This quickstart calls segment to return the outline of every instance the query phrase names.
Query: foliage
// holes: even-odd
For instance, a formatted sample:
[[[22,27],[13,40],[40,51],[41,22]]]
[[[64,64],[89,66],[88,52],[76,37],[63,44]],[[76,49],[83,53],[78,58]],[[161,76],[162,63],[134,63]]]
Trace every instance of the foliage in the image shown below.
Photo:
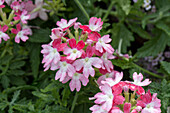
[[[94,16],[102,19],[104,22],[103,28],[101,32],[102,36],[109,33],[112,39],[111,45],[114,47],[115,51],[117,50],[121,53],[114,55],[121,58],[112,60],[115,69],[119,71],[123,71],[125,78],[130,79],[132,78],[132,71],[141,72],[145,75],[147,73],[147,77],[153,81],[151,85],[145,89],[151,89],[151,93],[157,93],[162,104],[161,109],[163,113],[165,113],[168,106],[170,106],[170,59],[166,58],[157,65],[159,69],[154,71],[158,73],[151,72],[136,63],[142,58],[149,56],[155,56],[162,52],[167,51],[170,45],[170,0],[152,0],[152,4],[155,4],[156,8],[156,12],[152,12],[151,10],[147,11],[143,8],[143,0],[138,0],[137,4],[130,0],[52,0],[52,2],[45,0],[45,2],[49,6],[42,6],[50,12],[48,14],[49,18],[46,22],[37,18],[28,22],[31,27],[32,25],[33,34],[28,41],[17,44],[12,40],[0,42],[0,112],[3,113],[9,112],[10,113],[59,113],[90,113],[89,109],[94,103],[88,99],[99,91],[96,81],[100,75],[96,74],[94,79],[90,78],[90,82],[87,86],[82,88],[77,97],[77,101],[73,104],[75,98],[76,92],[71,92],[69,88],[69,84],[63,84],[54,80],[55,72],[53,71],[44,71],[42,64],[41,44],[50,43],[50,33],[52,28],[56,27],[56,22],[63,18],[68,20],[77,17],[82,24],[88,24],[88,16],[90,17]],[[119,54],[129,53],[133,57],[127,60]],[[6,7],[2,10],[8,14],[11,12],[10,7]],[[122,40],[121,47],[119,48],[120,44],[120,40]],[[0,25],[2,19],[0,17]],[[13,37],[13,33],[9,36]],[[80,9],[84,7],[84,10]]]

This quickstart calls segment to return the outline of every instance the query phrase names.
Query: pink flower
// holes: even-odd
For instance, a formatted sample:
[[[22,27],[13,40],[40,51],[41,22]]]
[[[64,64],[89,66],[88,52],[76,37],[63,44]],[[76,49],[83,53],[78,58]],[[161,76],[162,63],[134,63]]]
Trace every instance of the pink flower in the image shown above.
[[[117,72],[118,73],[120,72],[116,71],[113,70],[112,72],[107,72],[103,75],[98,78],[97,82],[99,85],[100,87],[102,85],[101,81],[103,81],[107,78],[111,78],[114,79]],[[101,73],[101,68],[100,71]]]
[[[114,79],[110,78],[106,78],[106,80],[105,81],[101,81],[102,84],[107,84],[111,86],[113,86],[119,83],[120,81],[123,77],[123,72],[119,73],[118,72],[115,74],[115,78]]]
[[[152,82],[150,81],[148,80],[150,79],[146,79],[142,82],[141,82],[143,78],[143,76],[140,72],[139,75],[135,72],[133,74],[133,78],[134,82],[131,82],[134,84],[140,86],[146,86],[150,84]]]
[[[69,20],[68,24],[67,21],[68,20],[62,19],[60,20],[62,21],[57,21],[57,23],[56,24],[65,31],[67,29],[72,26],[73,26],[77,19],[78,18],[76,18]]]
[[[160,101],[161,102],[156,96],[157,96],[157,93],[154,93],[152,97],[150,91],[149,91],[145,94],[140,96],[140,100],[138,100],[136,105],[139,106],[141,106],[143,108],[141,112],[142,113],[161,113],[161,108],[160,110],[161,105]]]
[[[60,56],[59,51],[63,51],[64,50],[62,49],[68,45],[65,43],[60,43],[62,42],[61,39],[55,39],[53,43],[52,42],[53,47],[50,47],[52,46],[45,44],[46,45],[42,45],[43,49],[42,51],[41,49],[41,53],[42,53],[44,57],[42,61],[42,63],[46,63],[44,65],[44,67],[48,67],[46,66],[50,67],[48,65],[52,63],[57,64],[60,60]]]
[[[99,19],[96,17],[91,17],[89,21],[89,27],[91,31],[96,31],[100,32],[100,31],[102,28],[103,22],[102,22],[100,17]]]
[[[97,42],[95,47],[97,48],[95,49],[102,53],[104,52],[104,50],[109,53],[112,54],[113,54],[114,50],[110,44],[106,44],[112,41],[111,40],[109,37],[109,35],[105,35],[97,40],[99,41]]]
[[[71,77],[67,76],[62,82],[63,83],[65,83],[71,79],[70,83],[69,84],[71,91],[75,91],[73,90],[76,89],[78,93],[79,90],[80,92],[81,84],[82,81],[83,86],[86,86],[89,81],[88,78],[87,78],[83,75],[79,73],[75,72],[77,73],[73,73],[75,74]]]
[[[44,4],[43,0],[35,0],[35,8],[31,10],[36,10],[36,12],[32,13],[30,17],[30,21],[31,19],[35,19],[37,16],[41,17],[39,18],[45,21],[48,19],[48,16],[46,12],[47,10],[43,8]],[[28,5],[30,5],[29,3]]]
[[[52,40],[60,38],[64,36],[63,30],[60,28],[54,28],[53,30],[52,28],[52,33],[50,37],[51,37]]]
[[[0,8],[4,8],[6,6],[2,4],[4,4],[4,0],[0,0]]]
[[[35,10],[33,9],[37,7],[33,4],[33,1],[29,0],[25,2],[25,7],[23,8],[27,11],[29,12],[27,13],[31,13],[32,10]]]
[[[91,32],[100,32],[100,31],[102,28],[103,22],[102,22],[100,17],[99,19],[96,17],[91,17],[89,21],[89,25],[80,25],[80,28],[84,30],[83,31],[90,33]]]
[[[23,24],[27,24],[27,23],[26,19],[27,21],[30,17],[30,15],[27,15],[27,11],[25,9],[24,11],[20,12],[22,11],[19,11],[14,14],[18,15],[15,17],[14,16],[14,20],[20,20],[20,18]]]
[[[11,5],[10,5],[12,9],[16,11],[21,10],[22,10],[21,3],[20,5],[19,1],[15,0],[17,1],[13,1]]]
[[[130,113],[130,110],[131,110],[131,103],[128,103],[127,102],[124,104],[123,111],[122,110],[121,111],[119,107],[113,107],[110,113]],[[124,112],[123,111],[124,111]]]
[[[131,103],[127,103],[127,101],[124,105],[124,109],[123,107],[124,113],[130,113],[131,107]]]
[[[111,54],[107,52],[103,53],[103,54],[101,58],[102,62],[103,60],[102,69],[107,69],[108,73],[109,71],[110,73],[113,68],[112,62],[109,60],[107,59],[113,59],[116,57]]]
[[[110,110],[112,107],[114,96],[112,92],[112,91],[111,87],[107,84],[104,84],[104,85],[100,87],[100,89],[102,92],[96,94],[94,97],[88,99],[91,99],[89,100],[96,99],[95,102],[97,104],[101,104],[102,108],[103,109],[107,111],[111,111]]]
[[[93,78],[95,74],[95,71],[92,66],[96,67],[97,68],[101,68],[102,62],[102,60],[100,58],[96,57],[92,57],[94,53],[94,48],[90,46],[88,46],[86,50],[86,53],[85,53],[81,56],[85,59],[80,59],[76,60],[73,64],[78,72],[79,71],[83,68],[83,74],[87,79],[90,74]]]
[[[76,71],[74,67],[69,63],[67,62],[69,62],[67,59],[63,61],[59,61],[56,66],[57,66],[59,67],[55,69],[59,69],[56,74],[55,79],[56,80],[58,80],[60,77],[60,82],[64,80],[66,76],[72,77],[75,73]]]
[[[18,24],[16,26],[17,29],[12,29],[12,31],[11,32],[17,35],[15,37],[15,42],[18,43],[20,43],[20,39],[25,42],[27,39],[28,41],[28,36],[26,36],[30,34],[29,29],[22,29],[21,31],[21,26],[22,25]]]
[[[83,50],[82,49],[84,48],[85,44],[82,40],[80,41],[76,44],[76,40],[74,39],[70,39],[69,42],[69,44],[71,48],[67,47],[64,49],[64,54],[69,56],[67,56],[67,59],[74,60],[77,58],[81,57]]]
[[[103,109],[102,106],[98,105],[93,105],[95,106],[90,107],[90,109],[92,112],[93,113],[108,113],[108,111]]]
[[[0,44],[2,40],[3,37],[3,40],[7,41],[9,39],[11,38],[5,33],[7,31],[8,27],[9,26],[5,25],[4,25],[2,28],[0,24]]]

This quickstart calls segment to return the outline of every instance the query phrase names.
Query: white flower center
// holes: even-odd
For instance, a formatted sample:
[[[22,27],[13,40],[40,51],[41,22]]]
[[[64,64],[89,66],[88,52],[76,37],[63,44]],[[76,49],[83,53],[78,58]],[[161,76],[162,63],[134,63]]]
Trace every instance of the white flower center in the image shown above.
[[[107,79],[109,77],[109,73],[108,73],[105,75]]]
[[[150,105],[149,104],[145,107],[150,108]]]
[[[64,62],[62,64],[64,67],[68,65],[66,64],[68,63]]]
[[[56,53],[57,51],[56,47],[55,49],[54,47],[53,52]]]
[[[88,62],[89,60],[89,58],[85,58],[85,62]]]

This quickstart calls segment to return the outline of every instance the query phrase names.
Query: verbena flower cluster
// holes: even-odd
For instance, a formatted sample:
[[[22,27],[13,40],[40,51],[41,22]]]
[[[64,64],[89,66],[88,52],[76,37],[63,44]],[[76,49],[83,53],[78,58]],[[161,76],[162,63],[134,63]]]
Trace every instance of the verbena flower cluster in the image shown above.
[[[28,35],[32,35],[32,32],[29,26],[27,26],[29,20],[36,18],[38,15],[41,19],[45,20],[49,19],[48,18],[47,14],[45,12],[46,10],[41,7],[44,5],[43,0],[35,0],[35,6],[32,1],[28,1],[16,0],[13,1],[9,0],[0,0],[0,15],[2,19],[2,21],[0,21],[0,43],[2,42],[2,38],[5,42],[6,41],[11,38],[10,37],[9,35],[11,31],[12,34],[15,34],[15,41],[16,43],[20,43],[20,40],[24,41],[24,42],[29,39]],[[1,9],[5,8],[5,2],[9,5],[12,10],[7,19],[7,14]]]
[[[89,21],[89,25],[83,25],[79,22],[76,22],[77,18],[72,19],[68,21],[62,18],[61,21],[57,21],[56,25],[59,27],[53,28],[50,36],[52,40],[49,44],[42,45],[41,53],[43,54],[43,58],[42,63],[44,63],[44,71],[51,70],[57,70],[55,77],[55,80],[58,80],[63,83],[70,82],[69,84],[71,91],[80,91],[81,87],[81,82],[84,87],[89,83],[89,76],[94,77],[96,72],[95,70],[99,70],[99,72],[103,75],[98,78],[97,83],[99,87],[102,92],[96,94],[92,99],[96,99],[95,101],[96,105],[95,105],[89,109],[94,113],[132,113],[161,113],[160,106],[161,106],[160,101],[156,96],[156,93],[151,96],[150,90],[146,93],[142,86],[147,86],[152,82],[148,80],[150,79],[145,79],[142,83],[143,76],[140,72],[139,75],[135,72],[133,75],[134,82],[128,81],[120,81],[123,77],[123,73],[118,71],[114,70],[112,62],[109,60],[118,58],[113,55],[114,50],[110,44],[111,40],[110,36],[108,35],[101,36],[99,32],[102,28],[103,23],[100,18],[92,17]],[[126,58],[129,58],[129,56],[122,56]]]

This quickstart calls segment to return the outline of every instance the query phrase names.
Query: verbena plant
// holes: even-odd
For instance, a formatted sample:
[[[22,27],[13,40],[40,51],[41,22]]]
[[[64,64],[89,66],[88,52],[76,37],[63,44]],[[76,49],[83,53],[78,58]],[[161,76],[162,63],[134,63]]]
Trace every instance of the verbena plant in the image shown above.
[[[169,105],[170,97],[169,91],[170,85],[169,81],[170,71],[170,65],[169,61],[170,55],[170,31],[169,20],[170,2],[169,0],[160,1],[162,0],[97,0],[76,0],[72,1],[62,0],[54,0],[50,1],[46,0],[25,1],[9,0],[0,0],[0,55],[0,112],[4,113],[8,112],[13,113],[17,112],[32,113],[77,113],[81,112],[86,113],[117,113],[121,112],[128,113],[144,113],[148,112],[153,113],[159,112],[166,113]],[[142,82],[143,77],[145,80]]]

